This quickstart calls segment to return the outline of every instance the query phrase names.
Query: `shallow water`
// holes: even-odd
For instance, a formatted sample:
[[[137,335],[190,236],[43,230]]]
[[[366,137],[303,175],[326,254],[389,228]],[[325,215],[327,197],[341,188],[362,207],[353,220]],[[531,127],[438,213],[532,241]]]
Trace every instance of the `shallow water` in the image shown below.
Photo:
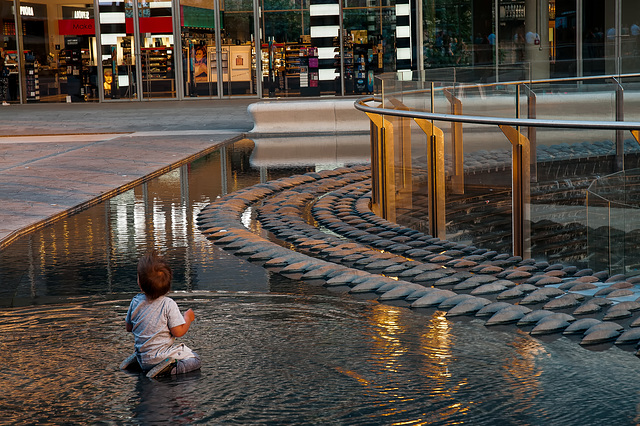
[[[131,349],[131,340],[122,327],[130,295],[99,301],[94,298],[55,305],[6,309],[0,318],[2,334],[2,400],[3,423],[82,423],[111,422],[122,424],[187,423],[314,424],[457,424],[631,424],[637,422],[638,359],[616,348],[603,352],[586,351],[567,338],[544,344],[515,329],[492,331],[473,321],[448,322],[439,311],[424,314],[333,294],[202,293],[176,296],[180,307],[192,307],[198,317],[184,341],[204,357],[202,371],[177,378],[150,380],[141,375],[118,371],[118,363]]]
[[[289,280],[229,254],[202,237],[193,222],[200,208],[217,196],[268,179],[316,169],[302,160],[292,164],[264,164],[251,157],[252,144],[245,142],[227,148],[29,236],[0,253],[0,328],[2,332],[0,381],[2,424],[40,423],[191,424],[196,423],[315,424],[637,424],[640,399],[639,360],[629,351],[613,346],[598,351],[582,349],[576,341],[556,335],[546,341],[535,339],[515,327],[490,329],[470,317],[450,322],[438,311],[415,312],[403,307],[389,306],[331,291],[312,283]],[[135,265],[140,254],[153,247],[164,250],[175,272],[174,296],[183,310],[192,306],[197,320],[183,340],[203,357],[202,371],[181,377],[156,380],[118,370],[118,363],[132,351],[132,338],[124,330],[124,315],[135,290]],[[325,160],[322,167],[333,166]]]

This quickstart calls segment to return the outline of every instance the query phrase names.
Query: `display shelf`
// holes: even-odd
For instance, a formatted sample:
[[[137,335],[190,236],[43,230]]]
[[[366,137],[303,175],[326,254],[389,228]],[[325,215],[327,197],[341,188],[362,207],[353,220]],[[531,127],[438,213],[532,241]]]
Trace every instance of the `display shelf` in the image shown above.
[[[26,98],[27,102],[36,102],[40,100],[40,92],[38,70],[38,65],[35,61],[30,59],[26,59],[25,61],[26,81],[25,79],[26,87]]]
[[[499,17],[501,21],[505,21],[524,20],[525,16],[525,1],[509,1],[501,0],[499,8]]]
[[[218,76],[218,64],[215,46],[208,46],[207,53],[209,61],[209,69],[208,73],[210,82],[217,82]],[[221,51],[221,65],[223,76],[223,81],[227,81],[229,78],[229,46],[222,46]]]
[[[173,70],[173,58],[172,49],[165,47],[155,47],[153,48],[142,48],[141,51],[143,60],[142,63],[142,67],[143,79],[148,80],[172,78]]]

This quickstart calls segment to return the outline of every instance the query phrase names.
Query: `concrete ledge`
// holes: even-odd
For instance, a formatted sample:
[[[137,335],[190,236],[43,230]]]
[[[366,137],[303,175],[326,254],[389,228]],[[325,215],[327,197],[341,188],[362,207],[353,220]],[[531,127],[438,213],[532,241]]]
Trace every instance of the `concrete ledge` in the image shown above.
[[[315,133],[340,133],[369,132],[369,120],[365,114],[355,108],[353,99],[332,99],[328,100],[306,100],[286,101],[282,100],[257,102],[249,105],[248,110],[254,122],[254,126],[250,133],[270,134]]]

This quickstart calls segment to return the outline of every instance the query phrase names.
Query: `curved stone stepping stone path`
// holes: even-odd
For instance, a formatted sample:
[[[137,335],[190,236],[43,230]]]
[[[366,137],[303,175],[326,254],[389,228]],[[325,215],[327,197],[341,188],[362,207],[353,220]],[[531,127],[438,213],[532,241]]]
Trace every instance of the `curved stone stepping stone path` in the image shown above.
[[[523,328],[534,335],[556,333],[581,336],[583,346],[606,343],[628,346],[640,343],[640,288],[621,275],[610,277],[606,272],[538,261],[440,239],[383,219],[371,212],[370,171],[367,165],[297,175],[255,185],[221,197],[202,209],[198,217],[199,228],[206,237],[222,248],[283,275],[355,295],[367,295],[383,303],[403,303],[413,310],[446,310],[450,319],[471,315],[488,326],[509,324]],[[254,215],[252,230],[244,226],[246,215]]]

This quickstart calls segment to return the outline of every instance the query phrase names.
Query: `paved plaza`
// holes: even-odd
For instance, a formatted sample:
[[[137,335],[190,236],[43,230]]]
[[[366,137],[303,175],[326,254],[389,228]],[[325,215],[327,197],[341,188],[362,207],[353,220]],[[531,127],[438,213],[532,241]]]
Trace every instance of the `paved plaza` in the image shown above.
[[[253,123],[246,107],[257,99],[232,99],[227,100],[167,101],[113,103],[31,104],[0,107],[0,248],[20,232],[64,214],[69,210],[128,185],[152,173],[251,130]]]

